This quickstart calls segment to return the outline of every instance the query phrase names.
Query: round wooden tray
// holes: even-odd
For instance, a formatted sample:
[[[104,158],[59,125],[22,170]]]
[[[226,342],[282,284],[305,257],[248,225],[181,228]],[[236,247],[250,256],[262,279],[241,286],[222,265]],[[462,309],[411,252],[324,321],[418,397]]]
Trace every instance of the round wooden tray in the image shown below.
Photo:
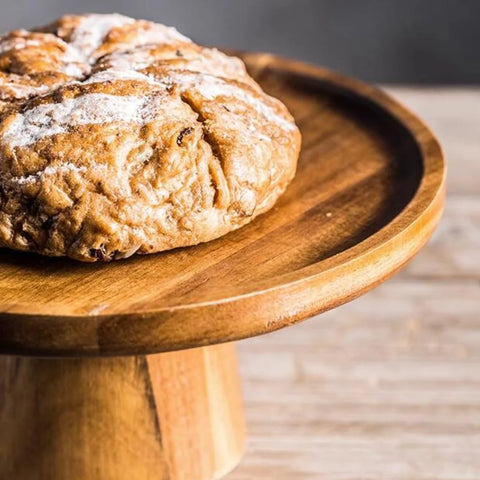
[[[378,90],[327,71],[267,55],[245,54],[247,65],[264,88],[287,103],[303,133],[303,147],[296,178],[274,209],[246,227],[209,244],[106,264],[86,264],[0,250],[0,353],[22,354],[27,357],[0,356],[0,477],[24,480],[84,479],[97,480],[174,480],[219,478],[239,462],[245,443],[244,421],[234,344],[210,345],[268,332],[289,325],[354,298],[393,274],[425,244],[439,220],[443,204],[445,172],[440,146],[422,122]],[[43,359],[36,356],[111,356],[117,354],[133,354],[125,357]],[[178,352],[146,355],[173,350]]]
[[[244,58],[252,74],[268,92],[284,101],[294,115],[303,135],[303,147],[295,179],[274,209],[240,230],[207,244],[105,264],[86,264],[5,250],[0,250],[0,352],[25,355],[60,356],[95,356],[160,352],[224,342],[269,332],[302,320],[352,299],[389,277],[410,259],[426,242],[440,218],[444,195],[445,168],[440,147],[431,133],[417,118],[379,90],[343,76],[318,68],[264,54],[245,54]]]

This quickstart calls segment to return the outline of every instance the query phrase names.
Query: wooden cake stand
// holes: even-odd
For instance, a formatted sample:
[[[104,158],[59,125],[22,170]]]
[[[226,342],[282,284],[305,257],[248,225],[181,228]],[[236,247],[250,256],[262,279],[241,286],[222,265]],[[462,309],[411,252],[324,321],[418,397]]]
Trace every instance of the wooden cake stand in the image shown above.
[[[244,419],[234,347],[232,341],[269,332],[295,323],[357,297],[395,273],[427,242],[440,218],[444,196],[445,169],[441,149],[429,130],[414,116],[377,89],[325,70],[268,55],[244,54],[249,70],[268,92],[282,99],[293,113],[303,133],[303,148],[296,178],[275,208],[249,225],[218,240],[198,246],[106,264],[90,264],[0,250],[0,354],[0,429],[0,479],[26,480],[199,480],[219,478],[233,468],[241,458],[245,442]]]

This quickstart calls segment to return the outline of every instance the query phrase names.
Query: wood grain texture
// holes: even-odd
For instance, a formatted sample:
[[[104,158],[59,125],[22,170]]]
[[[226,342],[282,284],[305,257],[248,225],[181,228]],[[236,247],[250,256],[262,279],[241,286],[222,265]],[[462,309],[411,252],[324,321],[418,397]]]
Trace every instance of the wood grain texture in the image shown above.
[[[61,360],[9,357],[0,357],[0,478],[23,480],[189,480],[208,480],[221,477],[237,464],[243,452],[245,436],[243,412],[235,354],[233,343],[158,355],[99,359],[65,359]]]
[[[0,351],[4,353],[54,355],[93,355],[142,354],[204,345],[267,333],[332,308],[361,294],[389,277],[409,260],[428,240],[439,219],[442,210],[445,172],[440,147],[428,129],[414,116],[379,90],[328,71],[268,55],[245,54],[245,59],[251,72],[268,92],[281,98],[293,113],[303,133],[303,149],[296,178],[274,209],[246,227],[216,241],[191,248],[103,265],[85,265],[62,259],[45,258],[4,250],[0,252]]]
[[[239,467],[224,480],[478,480],[480,476],[480,249],[480,174],[478,156],[480,145],[480,88],[398,87],[387,87],[388,93],[418,113],[431,127],[442,143],[449,165],[446,209],[438,228],[428,245],[394,278],[353,302],[335,309],[294,328],[239,343],[249,436],[247,452]]]

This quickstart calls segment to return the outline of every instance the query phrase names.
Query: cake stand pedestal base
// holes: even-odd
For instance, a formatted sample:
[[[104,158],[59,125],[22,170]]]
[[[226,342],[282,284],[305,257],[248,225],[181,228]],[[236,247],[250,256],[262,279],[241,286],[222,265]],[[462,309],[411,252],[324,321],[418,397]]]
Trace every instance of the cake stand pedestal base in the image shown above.
[[[441,218],[445,188],[445,164],[439,144],[428,129],[413,115],[376,88],[323,69],[270,55],[243,53],[249,71],[267,92],[283,101],[294,115],[304,138],[296,176],[274,208],[251,224],[209,243],[103,265],[84,265],[63,258],[51,259],[0,248],[0,480],[208,480],[221,477],[238,463],[244,447],[244,424],[236,361],[232,345],[208,346],[203,345],[249,338],[288,326],[354,299],[393,275],[424,246]],[[24,358],[9,355],[56,357],[52,359]]]
[[[174,352],[145,356],[73,359],[47,359],[16,357],[0,357],[0,478],[22,480],[202,480],[220,478],[234,467],[242,456],[245,440],[243,409],[234,344],[224,344]]]

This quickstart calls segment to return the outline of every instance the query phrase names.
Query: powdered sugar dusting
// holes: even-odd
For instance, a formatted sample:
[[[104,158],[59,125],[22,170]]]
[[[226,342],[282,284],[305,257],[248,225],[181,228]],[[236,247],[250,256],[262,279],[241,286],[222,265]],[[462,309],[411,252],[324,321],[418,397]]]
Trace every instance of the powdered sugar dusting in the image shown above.
[[[148,22],[148,27],[146,28],[139,29],[135,36],[129,44],[130,47],[135,47],[153,44],[162,44],[185,43],[190,43],[191,41],[189,38],[183,35],[174,28],[165,25]]]
[[[242,63],[239,59],[227,56],[215,49],[202,49],[201,51],[191,50],[187,48],[174,50],[168,49],[156,51],[157,46],[148,45],[144,45],[128,51],[118,51],[104,57],[100,63],[100,68],[110,68],[128,70],[141,70],[155,63],[168,65],[168,69],[185,70],[206,73],[232,79],[244,79],[246,73]]]
[[[170,71],[168,77],[154,78],[133,70],[110,69],[96,73],[84,83],[100,83],[119,80],[133,80],[145,82],[160,87],[153,100],[147,97],[123,96],[96,93],[88,94],[72,99],[66,99],[60,103],[45,104],[17,114],[2,136],[2,140],[13,148],[35,144],[39,139],[68,131],[73,125],[102,124],[121,122],[143,124],[154,120],[157,110],[154,106],[166,101],[168,88],[176,84],[181,91],[192,89],[209,101],[221,96],[234,97],[250,106],[269,121],[286,130],[291,130],[295,128],[294,124],[279,114],[254,93],[238,85],[229,83],[211,75]],[[165,95],[160,94],[163,89]]]
[[[64,67],[62,72],[71,77],[78,78],[82,77],[84,75],[85,71],[82,67],[81,65],[74,63],[67,63]]]
[[[43,45],[38,39],[28,38],[25,37],[31,33],[25,30],[19,30],[17,36],[10,37],[7,35],[0,37],[0,54],[13,50],[17,50],[33,46],[37,47]]]
[[[154,79],[154,78],[137,71],[133,70],[128,70],[117,68],[113,68],[97,72],[88,79],[81,83],[86,84],[99,83],[110,82],[119,80],[130,81],[140,81],[145,82],[150,84],[163,85],[158,81]]]
[[[229,83],[221,79],[211,75],[196,73],[175,72],[173,71],[169,73],[169,78],[160,80],[167,84],[175,83],[179,85],[180,89],[190,89],[197,90],[201,96],[208,100],[212,100],[221,96],[234,97],[252,107],[261,115],[271,122],[276,124],[284,130],[292,130],[296,128],[292,122],[280,115],[271,107],[259,98],[258,94],[236,84]]]
[[[34,95],[40,95],[48,92],[51,87],[44,85],[31,85],[22,83],[22,76],[11,74],[5,77],[0,77],[0,99],[5,100],[27,98]]]
[[[47,33],[45,34],[37,33],[35,37],[29,32],[24,30],[20,30],[13,35],[0,37],[0,54],[4,54],[14,50],[21,50],[33,47],[46,47],[54,44],[56,48],[52,54],[52,68],[73,77],[81,77],[90,70],[90,66],[85,61],[85,57],[78,49],[52,34]],[[60,60],[64,66],[59,68],[53,65],[55,59]],[[15,74],[8,74],[12,80],[15,78]],[[37,92],[46,91],[38,88]],[[11,81],[7,83],[16,83]]]
[[[92,14],[81,17],[79,24],[74,30],[69,44],[54,36],[58,44],[55,68],[76,80],[68,83],[88,84],[121,81],[139,81],[155,86],[155,95],[125,96],[96,93],[88,94],[54,103],[39,105],[16,115],[4,131],[1,140],[13,148],[30,145],[45,137],[67,132],[76,125],[120,123],[131,123],[142,124],[154,120],[159,112],[159,102],[180,101],[177,94],[188,92],[196,93],[207,100],[215,100],[222,96],[238,100],[254,110],[269,122],[288,132],[296,128],[288,116],[266,95],[242,83],[229,81],[225,78],[242,80],[246,72],[240,60],[231,58],[214,49],[197,50],[185,48],[185,55],[172,49],[160,49],[158,55],[151,53],[156,51],[152,46],[166,44],[184,44],[191,41],[174,28],[145,21],[140,21],[118,14],[105,15]],[[35,84],[30,78],[9,73],[0,78],[0,99],[24,98],[47,93],[59,85]],[[92,56],[112,29],[130,24],[126,32],[127,43],[113,43],[114,51],[96,64]],[[18,36],[0,38],[0,53],[9,49],[18,49],[42,43],[42,38],[27,38],[30,32],[18,32]],[[248,115],[237,115],[229,111],[227,115],[238,128],[243,124],[249,135],[260,139],[255,121]],[[166,63],[157,76],[139,72],[157,60]],[[81,80],[92,71],[91,62],[97,71],[86,80]],[[172,114],[167,109],[161,118],[169,118]],[[63,78],[58,84],[67,84]],[[268,140],[264,134],[260,140]]]
[[[89,64],[85,60],[84,56],[80,53],[78,49],[69,44],[65,44],[65,51],[62,56],[61,59],[64,64],[62,71],[69,76],[79,78],[90,72],[91,68]]]
[[[276,124],[281,128],[285,130],[292,130],[296,128],[293,123],[279,114],[271,107],[258,97],[259,93],[253,92],[238,84],[233,84],[212,75],[201,73],[170,70],[167,76],[155,77],[131,70],[124,70],[120,68],[116,68],[98,72],[84,83],[94,83],[119,80],[132,80],[143,81],[166,89],[175,85],[183,92],[190,89],[197,90],[199,94],[208,100],[213,100],[218,97],[224,96],[237,98],[253,108],[261,115],[271,122]]]
[[[155,61],[155,57],[150,52],[152,47],[150,46],[146,48],[142,47],[130,52],[120,52],[109,55],[106,59],[107,66],[116,70],[140,70],[149,66]]]
[[[153,121],[157,116],[162,103],[165,103],[167,98],[157,95],[153,100],[147,97],[119,96],[104,94],[88,94],[76,98],[66,99],[60,103],[39,105],[23,113],[18,113],[2,135],[2,140],[12,148],[28,146],[35,143],[45,137],[67,132],[71,127],[79,125],[119,123],[133,123],[142,125]]]
[[[70,172],[82,173],[87,171],[87,166],[77,166],[71,163],[65,163],[55,166],[47,166],[45,169],[30,175],[22,176],[12,177],[8,179],[10,182],[14,182],[21,185],[34,183],[40,181],[45,177],[64,174]]]
[[[210,58],[202,55],[194,58],[188,59],[188,65],[183,67],[183,68],[193,72],[198,72],[212,75],[216,75],[231,79],[238,79],[244,76],[244,73],[237,63],[232,61],[227,57]]]
[[[202,80],[192,87],[197,89],[201,95],[208,99],[212,100],[220,96],[234,97],[250,106],[269,121],[276,124],[283,129],[288,130],[292,130],[296,128],[293,123],[277,113],[275,110],[259,98],[252,92],[234,84],[230,84],[212,76],[208,76],[204,75]]]
[[[105,37],[113,28],[136,22],[133,18],[118,14],[92,14],[83,17],[79,25],[74,32],[70,44],[78,49],[88,58],[102,43]]]

